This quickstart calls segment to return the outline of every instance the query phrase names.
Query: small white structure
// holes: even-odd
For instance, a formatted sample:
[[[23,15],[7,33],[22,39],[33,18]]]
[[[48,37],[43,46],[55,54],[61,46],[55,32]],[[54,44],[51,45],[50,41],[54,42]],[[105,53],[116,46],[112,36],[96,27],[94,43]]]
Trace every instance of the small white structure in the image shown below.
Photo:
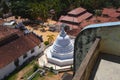
[[[11,28],[15,28],[16,23],[17,25],[16,21],[13,20],[8,22],[3,23],[3,26],[7,26]]]
[[[73,63],[73,54],[74,46],[73,45],[74,41],[69,38],[69,37],[64,30],[64,25],[62,25],[62,29],[56,40],[53,44],[53,45],[49,47],[45,50],[45,54],[47,55],[48,62],[61,66],[66,66],[74,64]]]

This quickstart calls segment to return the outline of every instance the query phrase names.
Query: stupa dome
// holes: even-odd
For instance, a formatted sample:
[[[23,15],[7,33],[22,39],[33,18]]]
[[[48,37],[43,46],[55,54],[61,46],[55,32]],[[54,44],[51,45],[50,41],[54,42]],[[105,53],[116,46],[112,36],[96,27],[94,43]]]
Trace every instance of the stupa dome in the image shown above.
[[[57,37],[56,41],[54,42],[50,51],[51,52],[53,57],[60,58],[60,59],[64,59],[65,58],[66,59],[66,56],[67,56],[67,58],[72,58],[73,56],[72,54],[73,54],[73,49],[74,49],[73,44],[71,42],[69,36],[66,34],[66,32],[64,31],[64,25],[62,25],[62,29],[59,35]],[[71,54],[71,56],[69,54]],[[63,54],[64,56],[62,56]],[[65,55],[67,55],[65,56]],[[69,55],[69,56],[68,56]],[[61,56],[61,57],[60,57]]]
[[[63,23],[61,27],[61,32],[60,32],[52,46],[48,47],[44,52],[46,55],[47,53],[47,58],[48,62],[52,63],[56,65],[63,66],[68,66],[73,64],[73,56],[74,44],[73,46],[74,42],[74,39],[72,39],[68,36],[64,30],[65,25]]]

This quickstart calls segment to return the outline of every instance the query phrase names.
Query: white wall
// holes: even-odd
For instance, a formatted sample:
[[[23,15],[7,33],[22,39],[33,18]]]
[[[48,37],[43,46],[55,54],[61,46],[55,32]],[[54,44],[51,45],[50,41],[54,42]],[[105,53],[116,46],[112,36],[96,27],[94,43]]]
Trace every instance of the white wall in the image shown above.
[[[13,72],[16,67],[14,64],[14,61],[12,62],[6,66],[0,69],[0,80],[6,76],[10,75],[9,74],[10,72],[11,74],[12,70]]]

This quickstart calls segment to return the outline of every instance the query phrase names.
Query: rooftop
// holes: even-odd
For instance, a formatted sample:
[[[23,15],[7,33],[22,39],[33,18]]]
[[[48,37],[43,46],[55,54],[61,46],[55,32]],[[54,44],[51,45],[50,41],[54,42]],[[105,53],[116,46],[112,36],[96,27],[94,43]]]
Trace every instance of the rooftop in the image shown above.
[[[74,9],[71,11],[67,13],[70,14],[77,15],[85,11],[87,10],[81,7],[78,8]]]
[[[82,21],[87,19],[91,17],[92,15],[93,14],[87,12],[83,14],[82,15],[77,17],[70,16],[66,15],[68,16],[64,16],[60,17],[60,21],[65,21],[75,23],[81,23]]]
[[[116,18],[120,16],[119,9],[117,10],[113,8],[104,8],[102,12],[103,15],[108,15],[110,17],[116,17]]]
[[[21,35],[22,35],[24,34],[20,31],[16,29],[14,29],[4,26],[0,26],[0,39],[4,38],[11,35],[16,33],[17,34],[20,36]]]

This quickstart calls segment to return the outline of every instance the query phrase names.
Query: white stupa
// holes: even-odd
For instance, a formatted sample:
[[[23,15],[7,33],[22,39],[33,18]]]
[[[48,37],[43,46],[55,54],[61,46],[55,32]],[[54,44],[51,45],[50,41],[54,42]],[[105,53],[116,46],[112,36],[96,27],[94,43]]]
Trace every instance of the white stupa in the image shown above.
[[[45,55],[46,53],[47,55],[48,62],[61,66],[66,66],[74,64],[73,63],[73,52],[74,48],[73,44],[73,40],[71,40],[64,30],[64,26],[62,23],[62,28],[60,33],[57,37],[56,41],[54,42],[52,46],[48,47],[45,51]]]

